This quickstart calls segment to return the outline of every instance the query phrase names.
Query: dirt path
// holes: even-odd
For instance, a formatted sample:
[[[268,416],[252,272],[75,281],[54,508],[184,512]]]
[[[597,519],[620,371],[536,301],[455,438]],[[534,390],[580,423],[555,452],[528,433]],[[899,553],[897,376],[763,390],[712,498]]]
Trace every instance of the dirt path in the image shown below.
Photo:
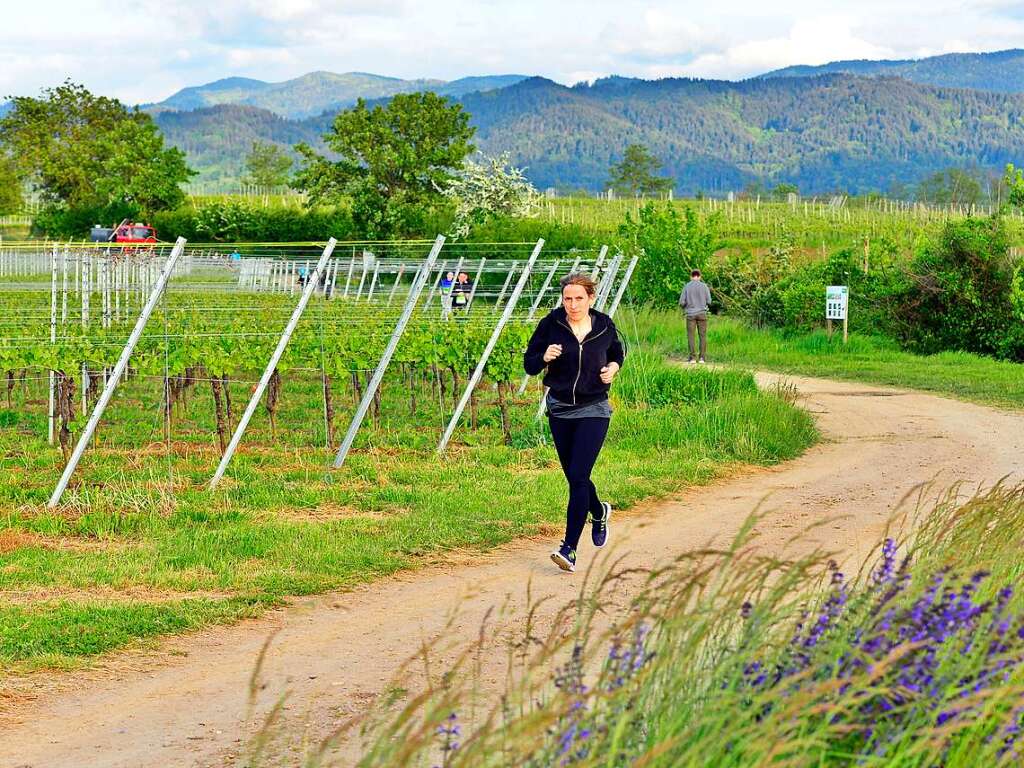
[[[326,732],[341,717],[363,710],[422,641],[443,633],[448,641],[472,641],[488,608],[504,603],[507,626],[521,624],[527,583],[532,582],[533,597],[554,596],[539,612],[539,621],[550,621],[557,608],[572,598],[581,581],[555,572],[547,558],[550,541],[520,541],[494,552],[476,564],[432,568],[346,593],[307,599],[258,620],[166,641],[158,654],[114,656],[101,669],[58,676],[38,676],[36,699],[9,704],[0,722],[0,767],[235,766],[243,738],[286,688],[291,692],[285,716],[293,723],[306,723],[310,738]],[[620,553],[634,562],[651,565],[716,538],[724,542],[765,496],[767,515],[759,527],[763,547],[777,549],[812,521],[845,516],[817,530],[819,541],[851,558],[865,558],[876,543],[890,512],[917,483],[935,478],[939,483],[990,484],[1005,476],[1024,481],[1024,416],[928,395],[852,383],[784,377],[797,386],[806,407],[815,414],[826,440],[801,458],[774,469],[753,471],[619,518],[614,532]],[[265,638],[279,629],[270,649],[254,719],[243,724],[250,674]],[[483,671],[485,680],[495,684],[501,673],[497,668]],[[459,616],[446,632],[445,625],[455,608]],[[764,375],[763,383],[783,378]],[[593,553],[584,546],[581,559]]]

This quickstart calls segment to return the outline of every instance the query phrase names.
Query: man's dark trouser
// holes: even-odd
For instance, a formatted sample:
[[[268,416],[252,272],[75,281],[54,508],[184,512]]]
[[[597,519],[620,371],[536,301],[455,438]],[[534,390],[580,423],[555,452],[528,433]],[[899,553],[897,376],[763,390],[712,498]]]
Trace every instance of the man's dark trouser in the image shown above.
[[[565,543],[573,549],[577,547],[589,513],[600,516],[603,511],[590,475],[609,429],[610,420],[606,418],[591,418],[571,419],[549,418],[549,423],[559,459],[569,486]]]
[[[707,313],[701,313],[693,316],[687,316],[686,321],[689,356],[691,360],[695,358],[695,331],[699,336],[699,355],[700,359],[706,359],[707,343]]]

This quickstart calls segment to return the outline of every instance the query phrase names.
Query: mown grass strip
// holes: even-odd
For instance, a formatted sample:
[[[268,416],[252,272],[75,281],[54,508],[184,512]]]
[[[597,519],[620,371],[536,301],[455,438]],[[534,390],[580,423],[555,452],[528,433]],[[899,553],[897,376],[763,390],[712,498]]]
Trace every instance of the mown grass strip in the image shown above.
[[[800,375],[857,381],[927,391],[978,403],[1018,409],[1024,408],[1024,365],[961,352],[949,352],[928,356],[916,355],[900,350],[894,341],[881,337],[853,335],[844,347],[839,333],[830,340],[824,331],[801,333],[756,329],[735,318],[713,317],[709,323],[709,356],[712,361],[747,367]],[[635,319],[639,339],[672,355],[683,356],[687,349],[685,326],[677,311],[638,313]]]

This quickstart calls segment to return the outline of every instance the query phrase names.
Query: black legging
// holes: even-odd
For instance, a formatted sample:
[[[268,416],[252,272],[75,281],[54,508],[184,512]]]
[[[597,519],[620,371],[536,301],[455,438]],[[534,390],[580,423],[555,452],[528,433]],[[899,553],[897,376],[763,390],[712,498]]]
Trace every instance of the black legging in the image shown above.
[[[596,489],[590,476],[608,431],[610,420],[605,418],[564,419],[549,417],[549,423],[558,456],[569,486],[565,543],[573,549],[577,548],[582,532],[587,521],[588,512],[600,516],[602,511]]]

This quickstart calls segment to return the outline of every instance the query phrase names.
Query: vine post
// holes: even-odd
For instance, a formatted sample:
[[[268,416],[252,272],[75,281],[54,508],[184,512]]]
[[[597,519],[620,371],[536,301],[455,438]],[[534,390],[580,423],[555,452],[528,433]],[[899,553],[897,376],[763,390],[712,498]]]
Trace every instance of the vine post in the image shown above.
[[[529,259],[524,265],[519,279],[506,304],[503,312],[467,384],[437,448],[438,454],[443,454],[445,449],[474,390],[480,380],[489,357],[497,343],[502,331],[510,319],[529,278],[534,264],[545,242],[543,239],[538,239]],[[503,390],[499,396],[505,396]]]
[[[337,243],[336,238],[331,238],[326,245],[314,271],[307,281],[302,294],[257,385],[224,453],[209,486],[212,490],[217,487],[247,427],[250,420],[272,377],[292,335],[313,293]]]
[[[51,252],[51,297],[50,338],[51,347],[56,344],[57,300],[57,246],[54,245]],[[53,446],[55,438],[55,390],[56,378],[55,371],[51,368],[48,373],[49,396],[48,401],[48,444]]]
[[[58,505],[66,487],[94,433],[97,426],[125,371],[132,352],[137,344],[154,309],[161,296],[186,243],[184,238],[179,237],[171,252],[124,348],[101,394],[52,495],[47,505],[51,510]]]
[[[427,257],[414,278],[405,306],[379,362],[364,392],[341,445],[334,459],[333,466],[336,470],[342,466],[350,450],[363,419],[374,398],[421,294],[445,241],[444,235],[438,235]]]

